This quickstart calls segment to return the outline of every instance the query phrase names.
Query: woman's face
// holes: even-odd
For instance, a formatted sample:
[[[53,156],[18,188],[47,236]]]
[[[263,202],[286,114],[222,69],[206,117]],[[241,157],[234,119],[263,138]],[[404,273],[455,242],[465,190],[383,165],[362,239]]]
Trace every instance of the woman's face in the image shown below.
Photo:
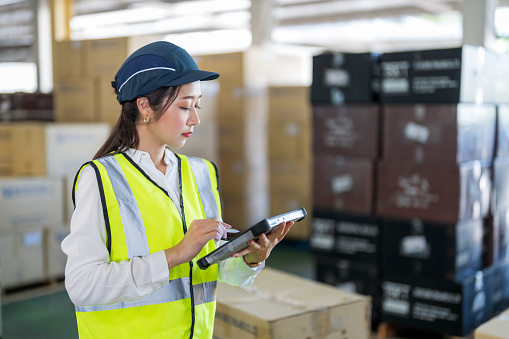
[[[154,138],[161,143],[173,147],[180,147],[184,146],[187,139],[191,137],[194,127],[200,123],[197,111],[200,107],[201,90],[200,81],[196,81],[182,86],[177,97],[174,101],[163,113],[159,120],[147,125],[151,131]]]

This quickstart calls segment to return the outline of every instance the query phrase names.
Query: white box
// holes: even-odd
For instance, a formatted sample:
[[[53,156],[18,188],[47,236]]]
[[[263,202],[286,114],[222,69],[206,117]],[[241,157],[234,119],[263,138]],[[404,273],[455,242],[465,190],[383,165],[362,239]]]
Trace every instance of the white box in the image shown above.
[[[4,177],[0,179],[0,230],[6,230],[10,231],[27,227],[44,225],[61,224],[63,221],[63,180],[58,178],[48,177],[36,177],[10,178]]]
[[[64,238],[70,233],[70,229],[68,225],[63,224],[53,228],[52,227],[46,228],[45,243],[45,249],[46,261],[45,265],[47,277],[50,279],[56,278],[60,278],[64,277],[66,261],[67,261],[67,256],[62,252],[61,248],[61,244]]]
[[[9,288],[16,287],[32,283],[45,281],[46,277],[44,270],[43,226],[20,229],[0,232],[0,260],[2,267],[2,288]]]
[[[110,130],[109,124],[105,123],[78,123],[74,124],[48,124],[46,128],[46,155],[47,175],[63,176],[71,172],[77,172],[81,165],[91,160],[109,134]]]

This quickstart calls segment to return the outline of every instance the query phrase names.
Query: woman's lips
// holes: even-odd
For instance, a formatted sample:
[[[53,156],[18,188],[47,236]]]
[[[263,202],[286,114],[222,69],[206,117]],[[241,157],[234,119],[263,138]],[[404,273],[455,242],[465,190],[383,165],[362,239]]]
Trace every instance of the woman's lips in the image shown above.
[[[182,133],[182,137],[183,136],[187,138],[189,138],[191,136],[192,132],[188,132],[190,133]]]

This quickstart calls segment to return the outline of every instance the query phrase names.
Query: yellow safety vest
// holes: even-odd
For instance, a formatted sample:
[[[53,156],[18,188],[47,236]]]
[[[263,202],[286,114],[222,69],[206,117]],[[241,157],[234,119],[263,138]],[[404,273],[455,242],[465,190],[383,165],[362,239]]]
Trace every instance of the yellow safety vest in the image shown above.
[[[110,252],[110,261],[120,262],[136,256],[140,257],[175,246],[180,242],[193,220],[210,218],[219,219],[221,214],[215,167],[212,163],[203,159],[178,155],[180,186],[180,201],[173,202],[166,191],[153,182],[131,158],[123,153],[104,157],[85,164],[76,176],[73,192],[73,199],[80,172],[87,165],[92,166],[96,172],[108,237],[106,245]],[[215,241],[211,240],[191,262],[182,264],[169,270],[169,283],[144,299],[134,302],[120,302],[112,305],[100,306],[84,306],[76,307],[79,338],[212,338],[216,301],[216,290],[218,265],[214,265],[206,270],[200,270],[195,261],[216,248]],[[182,217],[175,205],[180,204]]]

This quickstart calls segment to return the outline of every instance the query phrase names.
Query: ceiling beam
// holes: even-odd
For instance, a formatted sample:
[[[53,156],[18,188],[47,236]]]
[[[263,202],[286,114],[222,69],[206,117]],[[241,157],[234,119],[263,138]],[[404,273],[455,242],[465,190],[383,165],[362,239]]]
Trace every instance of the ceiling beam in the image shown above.
[[[415,15],[428,14],[429,12],[423,10],[421,7],[409,6],[407,7],[402,7],[386,9],[352,12],[330,13],[321,15],[296,17],[287,19],[281,19],[278,21],[278,25],[283,26],[289,26],[335,22],[369,19],[384,17],[395,17],[407,15]]]
[[[458,1],[454,2],[449,2],[438,0],[413,0],[412,3],[416,6],[421,8],[425,11],[432,13],[440,13],[459,10],[460,8],[460,4]]]

